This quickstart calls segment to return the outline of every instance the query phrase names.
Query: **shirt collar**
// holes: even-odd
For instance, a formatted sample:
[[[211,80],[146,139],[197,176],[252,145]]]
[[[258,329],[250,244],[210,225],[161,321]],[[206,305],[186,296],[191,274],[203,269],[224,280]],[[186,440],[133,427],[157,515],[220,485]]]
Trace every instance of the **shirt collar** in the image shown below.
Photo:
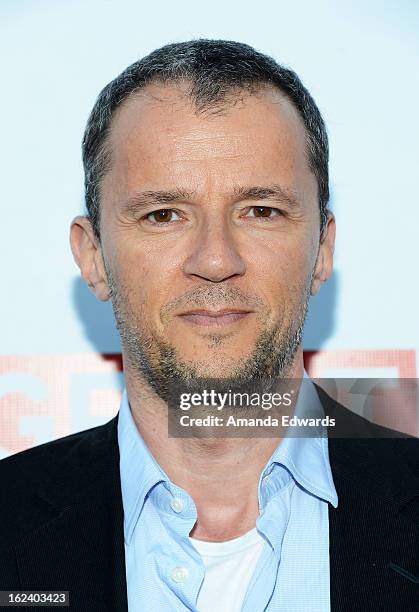
[[[300,436],[287,434],[278,445],[261,474],[259,482],[259,497],[262,507],[284,486],[289,479],[289,473],[298,485],[310,494],[329,502],[336,508],[338,504],[338,499],[331,471],[328,452],[328,440],[327,435]],[[295,416],[324,417],[324,412],[318,395],[314,385],[305,370],[294,414]],[[267,475],[271,485],[267,488],[262,486]],[[286,469],[286,473],[281,467]]]
[[[261,474],[259,482],[259,498],[264,506],[280,487],[282,489],[284,470],[280,468],[285,467],[299,485],[310,494],[330,502],[333,506],[337,508],[337,495],[334,485],[329,461],[327,437],[297,437],[285,436],[279,444]],[[139,432],[132,415],[126,390],[124,389],[121,400],[118,421],[118,441],[120,456],[121,489],[124,512],[124,534],[126,543],[130,542],[147,495],[159,483],[163,483],[164,487],[173,494],[174,490],[180,491],[170,481],[167,475],[152,456]],[[310,406],[310,417],[313,410],[321,416],[323,411],[318,395],[312,382],[304,370],[304,383],[301,387],[295,411],[296,415],[302,414],[305,407]],[[267,489],[262,486],[262,481],[268,474],[273,485]]]
[[[169,479],[152,455],[148,449],[134,421],[130,408],[126,389],[124,389],[121,400],[118,421],[118,441],[120,456],[121,489],[124,512],[124,531],[125,541],[129,544],[147,495],[160,481],[169,486]]]

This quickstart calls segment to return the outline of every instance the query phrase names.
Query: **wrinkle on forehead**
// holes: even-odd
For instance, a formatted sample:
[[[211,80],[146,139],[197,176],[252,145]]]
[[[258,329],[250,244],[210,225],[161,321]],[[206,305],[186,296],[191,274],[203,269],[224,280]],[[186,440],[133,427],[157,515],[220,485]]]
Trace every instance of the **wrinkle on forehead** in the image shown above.
[[[304,190],[306,184],[314,185],[316,195],[318,185],[308,165],[305,127],[297,110],[284,94],[277,89],[269,86],[254,94],[242,93],[240,99],[222,115],[203,116],[196,112],[185,90],[176,86],[152,84],[134,94],[121,105],[114,117],[108,142],[113,152],[110,170],[104,180],[102,193],[105,199],[109,189],[119,191],[118,197],[127,197],[131,191],[145,187],[153,189],[170,189],[175,185],[187,187],[209,182],[216,189],[226,187],[226,181],[246,185],[279,182],[274,174],[285,177],[284,187],[296,191]]]
[[[212,154],[222,153],[225,148],[229,148],[229,157],[236,150],[238,155],[243,153],[243,139],[247,136],[252,139],[269,138],[271,130],[277,128],[278,137],[290,136],[295,141],[294,146],[302,143],[305,149],[305,130],[302,120],[294,106],[280,91],[270,87],[257,94],[241,97],[241,102],[229,107],[224,114],[203,116],[195,111],[191,100],[177,87],[151,85],[135,94],[121,105],[117,110],[112,121],[109,140],[112,149],[119,152],[124,149],[124,145],[134,145],[146,152],[153,140],[165,140],[165,146],[173,145],[177,154],[179,147],[195,149],[204,141]],[[279,112],[272,112],[276,107]]]

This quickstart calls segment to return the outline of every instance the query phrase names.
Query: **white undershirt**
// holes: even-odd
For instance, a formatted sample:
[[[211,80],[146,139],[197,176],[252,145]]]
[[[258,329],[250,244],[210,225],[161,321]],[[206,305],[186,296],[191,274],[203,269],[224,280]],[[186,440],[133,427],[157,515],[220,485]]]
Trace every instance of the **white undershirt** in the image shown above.
[[[240,612],[247,588],[256,566],[264,544],[264,540],[255,528],[236,539],[220,542],[209,542],[198,540],[194,538],[188,538],[201,556],[205,567],[205,577],[198,597],[197,606],[199,612]]]

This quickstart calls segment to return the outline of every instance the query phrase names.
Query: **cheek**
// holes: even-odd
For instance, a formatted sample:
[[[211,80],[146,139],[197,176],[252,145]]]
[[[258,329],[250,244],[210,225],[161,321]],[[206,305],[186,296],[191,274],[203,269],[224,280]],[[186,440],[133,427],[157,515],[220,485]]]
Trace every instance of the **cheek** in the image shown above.
[[[137,245],[135,249],[121,249],[118,253],[115,264],[115,268],[119,278],[122,292],[126,296],[133,311],[149,319],[158,316],[160,308],[175,290],[174,274],[179,264],[173,257],[165,258],[161,251],[157,252],[151,249],[140,249]]]
[[[268,239],[254,247],[249,255],[249,264],[248,268],[251,276],[255,279],[260,288],[266,291],[271,300],[275,303],[279,300],[283,304],[297,301],[309,280],[312,269],[314,265],[312,240],[294,240],[281,236],[275,239]]]

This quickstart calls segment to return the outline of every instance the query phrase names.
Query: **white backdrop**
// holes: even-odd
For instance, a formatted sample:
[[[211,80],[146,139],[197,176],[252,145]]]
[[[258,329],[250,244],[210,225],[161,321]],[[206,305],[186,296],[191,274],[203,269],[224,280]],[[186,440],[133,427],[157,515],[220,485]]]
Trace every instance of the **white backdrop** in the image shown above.
[[[368,375],[416,376],[415,357],[419,349],[418,300],[418,246],[419,212],[418,198],[419,156],[419,2],[412,0],[283,1],[279,0],[194,2],[187,0],[148,3],[131,0],[4,0],[0,3],[2,76],[0,104],[2,121],[1,156],[1,223],[0,258],[2,289],[0,309],[0,456],[105,421],[117,410],[118,366],[99,359],[100,353],[118,353],[120,349],[109,304],[98,303],[81,282],[68,246],[69,221],[83,209],[83,181],[80,144],[87,116],[100,89],[129,64],[162,44],[198,37],[235,39],[250,44],[296,70],[315,98],[327,122],[330,137],[332,206],[337,220],[335,274],[312,301],[305,336],[305,348],[332,352],[336,357],[328,362],[329,376],[347,368],[352,376],[360,368],[368,368]],[[63,384],[63,371],[71,382]]]

